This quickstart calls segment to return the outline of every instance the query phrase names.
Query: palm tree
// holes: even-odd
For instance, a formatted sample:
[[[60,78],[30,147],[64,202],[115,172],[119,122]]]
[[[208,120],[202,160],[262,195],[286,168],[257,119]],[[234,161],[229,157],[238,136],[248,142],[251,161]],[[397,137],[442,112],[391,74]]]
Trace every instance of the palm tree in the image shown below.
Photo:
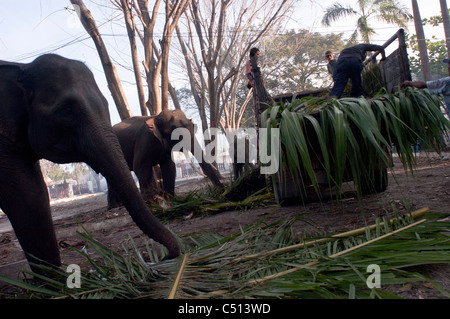
[[[408,9],[395,0],[357,0],[358,7],[356,11],[353,7],[345,7],[339,3],[336,2],[326,9],[321,23],[325,26],[330,26],[332,22],[334,22],[342,18],[355,16],[358,17],[356,28],[349,40],[349,43],[356,41],[357,37],[360,36],[363,42],[370,43],[371,38],[376,32],[369,24],[369,19],[373,18],[376,20],[388,23],[396,24],[400,27],[406,28],[408,20],[412,19],[412,15],[408,12]]]
[[[431,80],[431,72],[430,65],[427,48],[426,41],[421,18],[419,9],[418,4],[416,0],[412,0],[412,5],[414,17],[414,22],[416,31],[419,53],[422,69],[424,80],[427,81]]]
[[[450,59],[450,18],[446,0],[440,0],[441,11],[444,29],[446,41],[447,53],[447,54]]]

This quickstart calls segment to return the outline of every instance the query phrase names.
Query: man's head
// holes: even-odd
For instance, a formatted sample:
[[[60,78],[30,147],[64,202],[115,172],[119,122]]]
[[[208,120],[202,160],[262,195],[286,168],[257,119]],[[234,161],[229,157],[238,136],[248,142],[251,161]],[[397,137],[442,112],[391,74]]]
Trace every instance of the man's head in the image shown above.
[[[250,50],[250,57],[256,56],[257,60],[260,54],[260,50],[258,48],[254,47]]]
[[[325,53],[325,57],[329,63],[331,61],[334,59],[334,53],[333,55],[332,51],[326,51]]]

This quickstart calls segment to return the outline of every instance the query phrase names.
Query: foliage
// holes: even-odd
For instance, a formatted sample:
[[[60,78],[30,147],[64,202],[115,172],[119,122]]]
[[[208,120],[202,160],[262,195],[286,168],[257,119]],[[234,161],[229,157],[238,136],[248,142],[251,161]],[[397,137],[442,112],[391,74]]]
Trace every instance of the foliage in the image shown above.
[[[385,169],[391,165],[389,154],[397,153],[405,168],[413,169],[415,161],[411,145],[415,145],[419,139],[439,151],[441,138],[450,128],[450,123],[441,112],[442,100],[437,96],[429,94],[428,90],[418,90],[413,87],[393,94],[380,94],[372,99],[354,98],[331,99],[327,98],[306,98],[292,103],[286,106],[277,105],[266,111],[262,116],[265,128],[280,128],[280,172],[272,176],[276,184],[285,185],[289,174],[302,195],[305,187],[312,184],[320,196],[319,183],[316,176],[317,171],[325,171],[328,187],[334,187],[338,196],[343,182],[352,178],[359,195],[383,190],[387,183]]]
[[[332,76],[328,74],[324,63],[326,62],[324,57],[327,50],[334,52],[340,52],[344,47],[343,34],[328,34],[324,35],[306,30],[298,30],[271,37],[264,42],[264,51],[262,55],[263,61],[262,66],[265,85],[268,90],[273,94],[279,94],[289,92],[298,92],[310,88],[331,85]]]
[[[386,87],[385,82],[383,78],[381,69],[379,64],[369,63],[364,66],[362,73],[362,85],[365,95],[370,96],[375,96],[379,92],[385,87]]]
[[[63,181],[66,177],[67,171],[63,170],[62,166],[52,162],[45,160],[41,160],[40,163],[41,169],[45,175],[53,181]]]
[[[332,22],[334,22],[346,17],[357,17],[356,28],[349,40],[349,43],[357,42],[358,36],[361,37],[362,41],[367,43],[371,43],[371,37],[376,33],[369,23],[372,18],[376,20],[394,24],[400,27],[406,27],[407,22],[413,17],[408,11],[407,8],[397,1],[393,0],[377,1],[378,0],[364,1],[361,0],[357,2],[358,4],[358,8],[346,7],[337,2],[333,4],[326,9],[321,23],[325,26],[330,26]]]
[[[164,252],[160,255],[151,241],[143,248],[139,248],[131,238],[120,254],[106,247],[96,240],[85,230],[78,235],[87,243],[87,250],[79,252],[89,264],[89,271],[81,271],[81,288],[67,288],[66,283],[67,274],[64,266],[60,269],[51,269],[41,265],[50,275],[46,276],[33,275],[40,279],[41,284],[0,277],[5,281],[23,288],[22,298],[69,298],[82,299],[117,298],[121,299],[136,298],[353,298],[398,298],[385,290],[392,285],[418,281],[428,281],[445,296],[450,296],[447,290],[419,274],[406,270],[411,266],[450,262],[449,222],[420,219],[428,210],[423,210],[404,216],[397,216],[392,219],[378,219],[374,225],[345,233],[312,238],[304,238],[297,243],[292,227],[295,220],[281,221],[269,224],[262,220],[228,237],[224,237],[213,233],[194,233],[180,239],[184,255],[175,260],[164,260]],[[369,264],[376,264],[381,268],[382,288],[368,288],[365,274]],[[442,218],[442,214],[435,214],[434,218]],[[432,215],[424,215],[430,219]]]
[[[257,207],[274,205],[274,195],[266,184],[265,176],[260,174],[260,167],[255,168],[241,176],[236,181],[232,181],[223,191],[212,187],[205,190],[207,191],[198,190],[194,190],[185,195],[181,195],[175,196],[167,200],[164,206],[154,202],[147,202],[154,215],[161,219],[173,219],[198,216],[206,214],[213,214],[225,211],[239,209],[249,209]]]
[[[443,23],[443,19],[441,15],[437,15],[439,16],[433,16],[429,18],[425,18],[421,20],[423,20],[423,25],[427,25],[436,26],[434,27],[438,26]],[[450,8],[448,11],[449,15],[450,13]]]
[[[46,176],[55,182],[61,182],[67,179],[73,179],[79,181],[80,176],[87,174],[89,170],[85,163],[79,163],[65,164],[63,165],[54,163],[47,160],[41,160],[40,163],[41,169]]]
[[[266,89],[273,95],[288,92],[297,92],[309,88],[324,86],[329,86],[332,82],[332,77],[327,72],[324,59],[324,53],[328,50],[335,52],[341,51],[344,47],[343,34],[328,34],[324,35],[303,30],[297,30],[265,37],[261,44],[262,53],[259,62],[262,72]],[[235,112],[231,112],[235,118],[233,122],[240,127],[255,127],[254,111],[251,102],[246,106],[246,99],[249,92],[246,79],[242,72],[238,72],[241,79],[237,82],[241,85],[236,88],[234,101],[236,105]],[[176,91],[181,104],[190,109],[196,107],[193,99],[193,95],[190,89],[182,89]],[[231,67],[238,63],[230,63]]]
[[[430,38],[425,39],[427,48],[431,72],[434,77],[448,76],[448,69],[447,64],[442,63],[443,59],[447,58],[447,49],[445,40],[438,40],[435,35]],[[410,57],[410,66],[412,74],[419,79],[423,79],[422,67],[420,62],[418,44],[416,34],[406,37],[407,44],[413,53]],[[422,21],[423,25],[428,25],[442,28],[442,16],[434,16],[429,18],[424,18]]]
[[[198,109],[202,124],[203,132],[209,128],[238,128],[242,117],[249,119],[242,114],[246,111],[245,103],[237,104],[237,94],[249,91],[238,86],[247,82],[243,71],[250,49],[254,46],[259,46],[261,38],[270,32],[276,32],[280,22],[286,18],[292,7],[294,0],[264,1],[235,1],[215,0],[213,1],[193,1],[185,16],[185,20],[177,31],[178,39],[183,52],[182,58],[185,62],[190,88]]]

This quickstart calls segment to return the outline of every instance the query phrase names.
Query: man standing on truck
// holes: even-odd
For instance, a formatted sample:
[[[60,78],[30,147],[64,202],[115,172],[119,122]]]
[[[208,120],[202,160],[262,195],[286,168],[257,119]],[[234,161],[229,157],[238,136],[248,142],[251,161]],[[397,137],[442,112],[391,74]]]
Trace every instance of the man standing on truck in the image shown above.
[[[353,97],[358,97],[363,95],[361,73],[363,69],[363,61],[366,59],[367,51],[379,51],[382,55],[381,61],[386,59],[384,47],[379,45],[371,44],[359,44],[342,50],[339,56],[333,76],[334,84],[330,96],[334,96],[340,98],[350,78],[352,84],[351,95]]]

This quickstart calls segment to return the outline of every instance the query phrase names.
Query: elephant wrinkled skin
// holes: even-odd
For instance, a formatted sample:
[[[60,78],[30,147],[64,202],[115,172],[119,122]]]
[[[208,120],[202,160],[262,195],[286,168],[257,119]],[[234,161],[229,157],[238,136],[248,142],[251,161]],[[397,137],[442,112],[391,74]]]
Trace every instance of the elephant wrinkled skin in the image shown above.
[[[57,163],[85,162],[98,172],[102,173],[111,185],[115,185],[118,190],[126,208],[137,225],[145,234],[169,248],[169,257],[179,256],[180,252],[178,243],[172,233],[167,229],[153,216],[140,195],[124,159],[117,137],[112,131],[107,102],[101,93],[90,70],[81,62],[67,59],[57,55],[48,54],[39,57],[29,64],[12,63],[0,60],[0,207],[8,217],[28,260],[34,263],[49,263],[57,267],[61,264],[59,252],[51,215],[48,192],[41,173],[38,160],[44,158]],[[32,266],[32,271],[39,272],[38,268]]]
[[[177,139],[172,139],[172,132],[177,129],[181,128],[186,129],[189,133],[190,139],[189,143],[191,151],[195,149],[201,149],[195,137],[194,126],[193,122],[185,116],[181,110],[163,110],[158,116],[138,116],[127,119],[113,126],[113,131],[117,136],[126,160],[130,170],[135,172],[138,178],[142,196],[146,200],[151,200],[155,192],[153,181],[153,167],[159,164],[162,175],[164,191],[173,196],[175,191],[176,168],[171,156],[173,147],[180,141]],[[220,175],[217,170],[203,160],[199,155],[194,153],[203,171],[217,187],[223,187],[220,181]],[[111,209],[120,206],[120,199],[114,187],[109,187],[108,194],[108,208]]]

